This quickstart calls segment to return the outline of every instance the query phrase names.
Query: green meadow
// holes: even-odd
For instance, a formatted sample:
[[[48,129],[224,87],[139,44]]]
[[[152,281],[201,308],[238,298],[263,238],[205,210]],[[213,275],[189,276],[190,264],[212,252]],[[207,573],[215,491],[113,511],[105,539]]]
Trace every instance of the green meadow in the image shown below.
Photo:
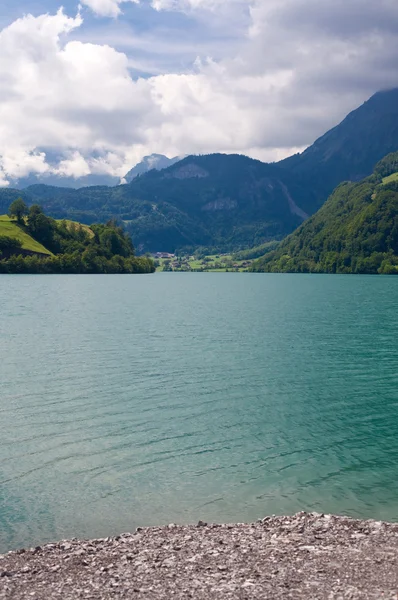
[[[51,253],[44,246],[35,240],[27,233],[20,227],[19,227],[15,221],[10,219],[7,215],[0,215],[0,236],[6,236],[11,238],[20,240],[22,244],[22,249],[29,251],[49,255],[50,257]]]
[[[386,184],[397,181],[398,183],[398,172],[392,174],[387,177],[383,178],[383,184]]]

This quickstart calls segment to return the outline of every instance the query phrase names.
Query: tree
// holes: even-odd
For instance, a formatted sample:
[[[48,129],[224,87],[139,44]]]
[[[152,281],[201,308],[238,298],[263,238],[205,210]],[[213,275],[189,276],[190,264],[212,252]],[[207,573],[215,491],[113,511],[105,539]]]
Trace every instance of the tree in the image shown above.
[[[15,217],[18,223],[19,224],[23,224],[23,217],[28,214],[28,208],[22,198],[18,198],[10,205],[8,213],[11,218]]]
[[[18,239],[0,235],[0,258],[12,256],[14,254],[18,254],[18,252],[22,247],[22,242]]]
[[[55,225],[54,220],[46,216],[39,205],[35,204],[30,207],[28,214],[27,224],[29,233],[38,241],[47,247],[51,246],[50,250],[55,251],[52,244],[54,235]]]
[[[20,240],[0,235],[0,273],[149,273],[154,272],[155,268],[152,260],[146,257],[135,257],[131,240],[122,228],[113,223],[93,225],[92,228],[84,227],[77,223],[70,223],[65,221],[60,223],[44,214],[43,210],[37,205],[32,205],[29,211],[24,230],[34,239],[42,243],[53,254],[47,256],[43,253],[31,251],[34,255],[28,256],[23,252]]]

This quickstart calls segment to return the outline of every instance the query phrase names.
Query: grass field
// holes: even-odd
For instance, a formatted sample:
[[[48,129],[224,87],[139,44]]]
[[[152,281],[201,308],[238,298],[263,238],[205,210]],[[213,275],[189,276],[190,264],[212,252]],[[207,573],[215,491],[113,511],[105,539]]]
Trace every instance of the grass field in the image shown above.
[[[389,176],[384,178],[383,180],[383,184],[386,184],[397,181],[398,183],[398,172],[396,172]]]
[[[20,240],[22,244],[22,249],[43,254],[51,255],[51,253],[41,244],[35,240],[24,231],[12,220],[10,220],[8,216],[4,215],[0,215],[0,236],[5,236]]]

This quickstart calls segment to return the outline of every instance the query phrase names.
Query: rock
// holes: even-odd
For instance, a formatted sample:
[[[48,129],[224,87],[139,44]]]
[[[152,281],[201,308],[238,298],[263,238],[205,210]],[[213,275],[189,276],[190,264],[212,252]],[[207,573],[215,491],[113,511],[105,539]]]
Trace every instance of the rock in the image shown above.
[[[256,584],[252,582],[248,580],[249,581],[245,581],[242,585],[242,588],[248,588],[256,586],[254,585]]]
[[[69,543],[68,542],[64,542],[60,544],[60,548],[65,551],[67,551],[71,550],[73,546]]]
[[[398,525],[336,517],[301,513],[292,517],[269,517],[250,525],[207,526],[202,520],[195,526],[172,526],[138,529],[143,535],[125,534],[111,538],[81,542],[68,540],[42,547],[40,551],[10,553],[0,558],[0,600],[77,600],[81,598],[93,600],[124,600],[131,597],[139,599],[160,600],[167,598],[205,600],[261,599],[284,600],[291,597],[297,600],[335,600],[339,597],[354,600],[395,599],[398,586]]]

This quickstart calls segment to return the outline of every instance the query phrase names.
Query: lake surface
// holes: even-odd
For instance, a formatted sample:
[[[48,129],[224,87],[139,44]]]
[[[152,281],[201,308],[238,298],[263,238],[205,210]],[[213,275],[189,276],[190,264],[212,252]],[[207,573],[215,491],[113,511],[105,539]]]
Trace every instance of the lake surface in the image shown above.
[[[221,522],[253,520],[267,515],[311,510],[398,521],[398,277],[167,273],[144,276],[0,276],[0,551],[67,537],[101,537],[131,530],[137,526],[204,520]]]

